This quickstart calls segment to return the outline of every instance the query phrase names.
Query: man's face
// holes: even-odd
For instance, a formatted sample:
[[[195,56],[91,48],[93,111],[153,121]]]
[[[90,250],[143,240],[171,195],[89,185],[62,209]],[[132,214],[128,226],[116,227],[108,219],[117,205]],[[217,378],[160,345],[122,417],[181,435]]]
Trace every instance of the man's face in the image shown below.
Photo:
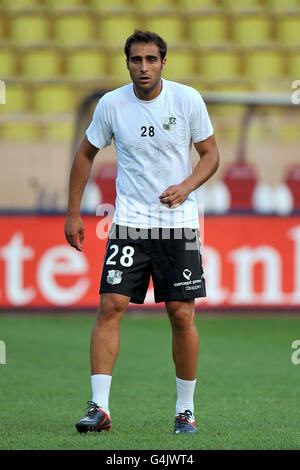
[[[135,43],[130,47],[129,58],[127,61],[127,66],[137,94],[148,99],[152,99],[160,93],[161,85],[161,72],[165,65],[166,59],[161,60],[159,49],[156,44],[151,42],[152,43]]]

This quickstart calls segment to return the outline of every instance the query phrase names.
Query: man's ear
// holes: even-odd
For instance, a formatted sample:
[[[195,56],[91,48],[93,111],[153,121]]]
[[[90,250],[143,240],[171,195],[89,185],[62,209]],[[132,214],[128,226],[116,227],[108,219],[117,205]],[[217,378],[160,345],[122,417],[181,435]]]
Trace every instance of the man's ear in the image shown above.
[[[168,59],[164,58],[162,61],[162,69],[164,69],[166,64],[166,60]]]
[[[128,66],[129,63],[127,57],[126,59],[126,64],[128,71],[129,69],[129,64]]]

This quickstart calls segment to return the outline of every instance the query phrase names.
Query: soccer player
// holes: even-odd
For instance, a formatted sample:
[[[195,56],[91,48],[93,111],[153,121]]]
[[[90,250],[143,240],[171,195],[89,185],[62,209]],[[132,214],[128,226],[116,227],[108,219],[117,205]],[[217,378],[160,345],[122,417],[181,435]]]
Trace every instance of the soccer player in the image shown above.
[[[198,213],[194,191],[215,173],[219,163],[219,155],[211,123],[202,97],[195,89],[162,78],[162,71],[166,65],[167,46],[164,40],[153,32],[136,30],[127,40],[125,46],[126,61],[132,83],[106,93],[98,102],[94,115],[74,159],[70,175],[69,200],[65,228],[66,238],[70,245],[81,251],[84,238],[84,229],[80,214],[80,203],[96,153],[114,141],[116,149],[118,166],[116,208],[107,244],[100,285],[100,300],[97,318],[92,330],[90,346],[92,399],[88,404],[88,410],[85,416],[75,424],[79,432],[110,430],[111,424],[109,405],[109,397],[113,368],[119,352],[120,336],[120,322],[129,302],[143,304],[151,275],[153,281],[155,302],[164,302],[172,330],[172,353],[175,366],[177,395],[174,434],[193,434],[197,432],[194,415],[194,394],[199,343],[198,333],[195,323],[194,298],[206,296],[200,248]],[[200,156],[199,161],[192,171],[190,152],[192,142]]]

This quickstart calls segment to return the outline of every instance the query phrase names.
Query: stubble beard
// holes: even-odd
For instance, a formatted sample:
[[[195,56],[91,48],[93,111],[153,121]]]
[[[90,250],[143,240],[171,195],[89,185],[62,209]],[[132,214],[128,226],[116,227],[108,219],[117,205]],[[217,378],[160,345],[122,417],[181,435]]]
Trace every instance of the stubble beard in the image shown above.
[[[136,91],[140,95],[144,97],[148,97],[151,93],[158,85],[161,81],[161,74],[156,81],[148,88],[141,87],[138,82],[138,78],[136,81],[133,81],[134,87]]]

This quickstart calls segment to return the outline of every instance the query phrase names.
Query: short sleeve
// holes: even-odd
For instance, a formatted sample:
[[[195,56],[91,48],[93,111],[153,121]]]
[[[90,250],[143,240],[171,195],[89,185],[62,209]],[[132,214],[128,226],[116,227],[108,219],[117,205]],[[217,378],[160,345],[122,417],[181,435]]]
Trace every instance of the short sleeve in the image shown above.
[[[103,149],[111,144],[113,134],[109,120],[109,114],[107,108],[107,103],[101,98],[98,103],[94,112],[93,118],[86,132],[87,137],[90,143],[99,149]]]
[[[190,126],[192,142],[194,143],[203,141],[209,137],[214,133],[214,130],[210,120],[206,106],[203,99],[199,93],[195,90],[195,92],[192,97],[191,103],[190,116]]]

